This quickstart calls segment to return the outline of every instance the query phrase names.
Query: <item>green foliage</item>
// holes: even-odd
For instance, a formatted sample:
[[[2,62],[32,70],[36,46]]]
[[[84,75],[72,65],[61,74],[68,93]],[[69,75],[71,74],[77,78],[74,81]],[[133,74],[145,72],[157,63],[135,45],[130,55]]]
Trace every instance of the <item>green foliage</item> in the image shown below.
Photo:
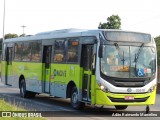
[[[1,63],[2,55],[2,43],[3,39],[1,37],[0,40],[0,61]],[[0,67],[1,67],[1,66],[0,65]],[[0,70],[0,72],[1,72],[1,71]]]
[[[22,34],[18,37],[25,37],[26,35],[27,34]]]
[[[3,39],[1,37],[0,40],[0,54],[1,56],[2,44]]]
[[[98,28],[99,29],[120,29],[121,27],[121,20],[119,16],[117,15],[113,15],[107,18],[107,23],[101,23],[100,21]]]
[[[14,38],[19,37],[17,36],[19,35],[15,34],[8,33],[7,35],[6,33],[4,39]],[[3,38],[0,38],[0,52],[2,50],[2,46]]]
[[[17,34],[13,34],[9,33],[7,34],[6,34],[4,38],[7,39],[11,38],[15,38],[19,36]],[[3,38],[0,38],[0,56],[1,54],[2,48],[2,44]]]
[[[157,48],[157,61],[159,66],[160,64],[160,36],[159,36],[155,38],[155,40]]]
[[[19,37],[25,37],[26,35],[27,34],[22,34],[18,36],[19,35],[15,34],[7,33],[9,34],[5,34],[5,39],[7,39]],[[0,41],[4,40],[2,39],[4,38],[0,38]]]
[[[160,36],[159,36],[155,38],[156,44],[158,46],[160,46]]]
[[[13,34],[9,33],[5,35],[5,39],[14,38],[18,37],[18,35],[17,34]]]

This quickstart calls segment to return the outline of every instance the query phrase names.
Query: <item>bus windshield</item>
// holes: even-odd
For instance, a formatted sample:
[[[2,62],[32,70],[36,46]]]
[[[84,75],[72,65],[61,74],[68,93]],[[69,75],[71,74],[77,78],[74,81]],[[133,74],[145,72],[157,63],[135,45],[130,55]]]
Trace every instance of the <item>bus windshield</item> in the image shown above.
[[[103,56],[101,59],[101,71],[104,75],[113,77],[126,78],[145,77],[152,77],[154,74],[155,76],[156,68],[156,53],[155,48],[152,47],[148,47],[143,45],[139,46],[120,46],[117,44],[113,45],[104,45],[103,48]]]

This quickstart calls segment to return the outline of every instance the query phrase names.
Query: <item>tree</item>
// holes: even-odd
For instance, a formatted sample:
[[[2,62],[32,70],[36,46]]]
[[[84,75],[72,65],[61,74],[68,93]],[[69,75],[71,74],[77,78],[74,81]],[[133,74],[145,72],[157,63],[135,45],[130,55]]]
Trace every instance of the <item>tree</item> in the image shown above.
[[[1,37],[0,40],[0,55],[1,57],[2,50],[2,43],[3,39]],[[1,61],[1,58],[0,59]]]
[[[26,35],[27,34],[22,34],[18,37],[25,37]]]
[[[159,36],[155,38],[155,40],[157,48],[157,62],[159,66],[160,64],[160,36]]]
[[[6,34],[4,38],[7,39],[11,38],[15,38],[19,36],[17,34],[13,34],[9,33],[10,34]],[[1,57],[2,50],[2,46],[3,38],[0,38],[0,55]],[[0,57],[0,59],[1,59],[1,58]]]
[[[121,27],[121,20],[119,16],[117,15],[113,15],[107,18],[107,23],[101,23],[100,21],[98,28],[99,29],[120,29]]]
[[[13,34],[9,33],[5,35],[5,39],[14,38],[18,37],[18,35],[17,34]]]

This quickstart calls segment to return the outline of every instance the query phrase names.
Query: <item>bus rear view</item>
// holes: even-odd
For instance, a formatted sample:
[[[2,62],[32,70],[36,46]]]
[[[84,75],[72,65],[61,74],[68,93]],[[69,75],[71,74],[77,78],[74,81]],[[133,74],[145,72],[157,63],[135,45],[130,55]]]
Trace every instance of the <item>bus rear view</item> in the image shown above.
[[[157,80],[156,75],[156,46],[154,41],[149,34],[121,31],[103,31],[103,36],[100,35],[100,42],[98,52],[97,66],[99,70],[96,71],[96,78],[98,85],[97,85],[99,89],[96,90],[96,103],[99,104],[114,105],[118,109],[126,109],[128,105],[136,106],[137,105],[147,105],[146,109],[150,108],[147,106],[155,103],[156,91],[156,84]]]

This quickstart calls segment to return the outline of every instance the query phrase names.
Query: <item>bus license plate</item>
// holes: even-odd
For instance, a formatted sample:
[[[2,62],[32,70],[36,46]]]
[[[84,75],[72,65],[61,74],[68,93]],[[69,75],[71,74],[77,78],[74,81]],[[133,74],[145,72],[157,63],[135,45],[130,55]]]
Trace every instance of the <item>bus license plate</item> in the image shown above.
[[[134,96],[125,96],[125,100],[134,100]]]

